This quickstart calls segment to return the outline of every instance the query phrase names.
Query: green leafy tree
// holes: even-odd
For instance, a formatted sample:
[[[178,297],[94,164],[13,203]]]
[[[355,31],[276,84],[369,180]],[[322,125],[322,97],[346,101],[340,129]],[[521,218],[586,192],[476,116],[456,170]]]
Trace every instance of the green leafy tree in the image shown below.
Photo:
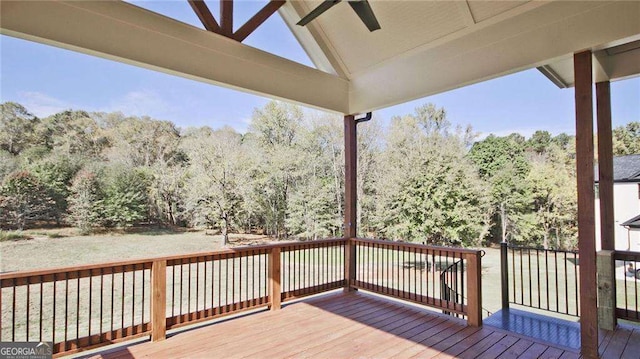
[[[18,158],[7,151],[3,149],[0,149],[0,184],[7,175],[17,170],[19,165]]]
[[[112,167],[107,171],[105,182],[103,185],[104,191],[104,218],[105,224],[111,226],[124,227],[139,223],[147,219],[149,214],[147,190],[147,180],[142,172],[125,167]]]
[[[575,178],[571,167],[566,166],[564,158],[566,154],[560,147],[553,145],[547,148],[546,153],[533,155],[530,160],[532,168],[526,179],[531,192],[531,211],[526,218],[522,218],[522,224],[519,233],[515,234],[516,239],[527,244],[540,245],[544,248],[571,248],[577,241],[577,229],[576,225],[577,211],[577,200],[575,186]]]
[[[0,188],[0,223],[8,227],[17,228],[21,230],[34,224],[39,221],[49,221],[55,214],[54,200],[49,196],[49,192],[37,177],[26,171],[19,171],[11,174],[5,179]]]
[[[530,166],[525,156],[525,145],[524,138],[515,134],[505,137],[499,137],[491,135],[481,141],[474,143],[469,153],[469,157],[474,163],[478,170],[480,177],[487,182],[490,188],[490,196],[492,204],[493,222],[493,233],[498,232],[500,241],[507,241],[509,233],[514,231],[515,218],[528,211],[528,190],[525,180],[530,170]]]
[[[103,150],[108,146],[108,139],[104,130],[93,117],[91,114],[85,111],[76,111],[68,110],[53,115],[43,119],[41,125],[37,128],[38,135],[46,140],[47,146],[59,156],[71,157],[71,156],[80,158],[84,160],[90,160],[101,159]]]
[[[378,200],[379,231],[384,237],[414,241],[425,241],[434,244],[479,245],[486,219],[484,215],[489,211],[489,203],[472,162],[466,156],[466,148],[472,138],[472,134],[469,128],[452,131],[444,110],[429,104],[418,108],[413,115],[393,118],[386,145],[387,149],[384,155],[383,172],[379,175],[380,193]]]
[[[286,225],[289,231],[296,236],[304,239],[313,240],[334,235],[336,235],[337,230],[336,219],[334,215],[336,208],[335,200],[332,195],[331,183],[327,182],[328,178],[310,177],[304,186],[299,186],[294,190],[289,199],[288,210],[286,221]]]
[[[38,124],[39,120],[21,105],[13,102],[0,103],[0,148],[14,155],[17,155],[30,146],[37,139],[34,135],[34,127]]]
[[[228,127],[214,131],[208,128],[204,128],[185,138],[184,149],[188,156],[190,165],[188,175],[185,206],[193,225],[203,225],[210,228],[220,228],[224,238],[224,243],[228,244],[228,235],[235,222],[242,200],[237,183],[243,179],[241,171],[242,162],[241,143],[241,135]]]
[[[255,109],[249,131],[260,154],[260,161],[256,163],[258,167],[254,169],[256,174],[255,181],[255,188],[265,221],[267,232],[278,237],[284,237],[288,235],[285,223],[288,209],[289,197],[300,175],[299,170],[303,162],[299,143],[303,130],[303,113],[298,106],[275,101],[271,101],[263,109]]]
[[[368,237],[374,234],[376,225],[375,219],[377,186],[376,182],[381,165],[381,159],[383,152],[381,137],[383,139],[382,130],[378,120],[374,117],[372,121],[358,125],[358,155],[357,198],[358,198],[356,211],[359,235]],[[340,176],[345,176],[342,172]]]
[[[78,173],[73,180],[71,188],[71,194],[69,198],[69,220],[80,230],[82,234],[89,234],[95,227],[100,227],[103,223],[104,210],[103,205],[103,195],[101,191],[99,182],[95,174],[91,172],[82,170]]]
[[[68,208],[68,203],[67,198],[71,193],[70,189],[71,181],[79,169],[79,165],[72,163],[67,157],[58,158],[55,156],[37,162],[29,167],[30,171],[36,176],[47,189],[54,202],[54,217],[57,224],[61,224],[61,222],[66,216]]]
[[[640,122],[631,122],[624,126],[617,127],[612,131],[613,141],[613,151],[615,156],[634,154],[640,154]]]
[[[181,155],[178,151],[180,140],[179,132],[175,125],[168,121],[160,121],[147,117],[109,117],[109,140],[112,144],[108,152],[109,160],[133,166],[149,167],[156,163],[167,164],[173,163],[176,157]]]
[[[528,149],[536,153],[542,153],[546,151],[547,147],[551,144],[552,140],[552,136],[548,131],[538,130],[526,141],[526,145]]]
[[[338,146],[342,146],[342,137],[336,134],[342,131],[336,118],[324,118],[304,122],[306,130],[299,131],[298,144],[301,161],[295,164],[295,169],[292,179],[291,194],[288,199],[285,224],[288,234],[305,239],[316,239],[324,237],[341,235],[342,221],[342,203],[343,183],[341,179],[343,170],[343,162],[342,151],[337,150]]]
[[[188,169],[186,163],[173,164],[173,165],[157,163],[151,166],[148,171],[150,180],[149,189],[149,195],[153,205],[153,214],[155,218],[159,219],[163,222],[172,225],[178,225],[183,223],[185,191],[185,185],[188,174]]]

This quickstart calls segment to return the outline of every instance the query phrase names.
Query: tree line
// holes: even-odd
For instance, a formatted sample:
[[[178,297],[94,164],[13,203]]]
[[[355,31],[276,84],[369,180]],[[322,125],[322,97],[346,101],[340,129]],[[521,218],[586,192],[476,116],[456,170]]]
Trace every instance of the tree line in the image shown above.
[[[0,105],[0,228],[20,229],[43,225],[73,225],[85,234],[103,228],[150,224],[217,229],[227,238],[230,232],[258,232],[280,238],[312,239],[341,236],[344,204],[344,165],[342,117],[305,112],[297,106],[274,101],[254,111],[247,133],[241,134],[231,128],[179,128],[171,122],[114,113],[100,113],[68,110],[40,119],[18,103],[7,102]],[[573,136],[537,131],[529,140],[518,134],[501,137],[491,135],[479,141],[471,128],[453,128],[447,119],[445,110],[427,103],[411,114],[394,117],[384,130],[376,120],[360,125],[358,141],[358,235],[443,245],[475,246],[504,239],[517,243],[551,247],[571,248],[576,242],[575,145]],[[615,154],[640,153],[640,122],[634,122],[614,130]]]

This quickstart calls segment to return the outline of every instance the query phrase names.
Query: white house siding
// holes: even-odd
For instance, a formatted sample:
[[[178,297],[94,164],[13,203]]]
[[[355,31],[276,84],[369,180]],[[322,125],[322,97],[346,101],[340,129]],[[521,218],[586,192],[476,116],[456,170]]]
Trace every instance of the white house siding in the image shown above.
[[[640,214],[640,183],[634,182],[615,182],[614,189],[615,247],[616,250],[623,250],[640,251],[640,231],[629,230],[620,225],[622,223]],[[596,199],[596,246],[599,251],[601,249],[600,234],[600,220],[599,199]]]

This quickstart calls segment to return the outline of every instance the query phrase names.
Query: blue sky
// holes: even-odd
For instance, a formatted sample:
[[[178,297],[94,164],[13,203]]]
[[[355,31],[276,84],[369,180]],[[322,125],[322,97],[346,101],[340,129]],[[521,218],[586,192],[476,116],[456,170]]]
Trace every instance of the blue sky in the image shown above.
[[[17,101],[39,116],[46,116],[68,108],[95,111],[121,111],[129,115],[148,115],[158,119],[173,121],[181,127],[207,125],[215,128],[228,125],[245,132],[254,108],[263,106],[269,99],[102,59],[6,36],[0,36],[0,101]],[[505,135],[516,131],[527,136],[540,128],[555,133],[574,133],[573,90],[560,90],[535,69],[523,72],[380,110],[374,113],[375,118],[385,125],[392,116],[410,113],[421,104],[431,102],[446,109],[450,121],[456,125],[471,125],[478,133]],[[274,15],[243,43],[310,66],[311,62],[279,16]],[[640,119],[640,78],[612,83],[612,106],[614,127]],[[143,1],[135,4],[196,26],[202,27],[186,1]],[[235,28],[263,6],[264,1],[235,1]],[[211,6],[212,13],[217,17],[217,6]]]

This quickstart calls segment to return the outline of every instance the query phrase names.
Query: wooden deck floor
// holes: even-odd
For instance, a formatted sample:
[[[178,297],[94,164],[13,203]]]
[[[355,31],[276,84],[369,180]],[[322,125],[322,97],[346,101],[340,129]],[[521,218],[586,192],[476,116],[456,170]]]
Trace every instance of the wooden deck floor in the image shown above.
[[[96,358],[285,358],[289,357],[302,358],[433,358],[578,358],[579,354],[574,349],[559,347],[492,327],[475,328],[467,327],[465,321],[420,308],[364,293],[333,293],[291,304],[278,311],[265,311],[174,334],[162,342],[146,342],[101,352],[91,357]],[[639,332],[631,330],[619,336],[611,336],[600,345],[608,357],[621,357],[630,338],[637,342]],[[638,347],[626,353],[638,357]]]
[[[640,359],[640,327],[635,325],[619,324],[617,329],[613,332],[600,331],[599,337],[601,338],[599,348],[601,358],[606,359],[612,358],[635,359]]]

